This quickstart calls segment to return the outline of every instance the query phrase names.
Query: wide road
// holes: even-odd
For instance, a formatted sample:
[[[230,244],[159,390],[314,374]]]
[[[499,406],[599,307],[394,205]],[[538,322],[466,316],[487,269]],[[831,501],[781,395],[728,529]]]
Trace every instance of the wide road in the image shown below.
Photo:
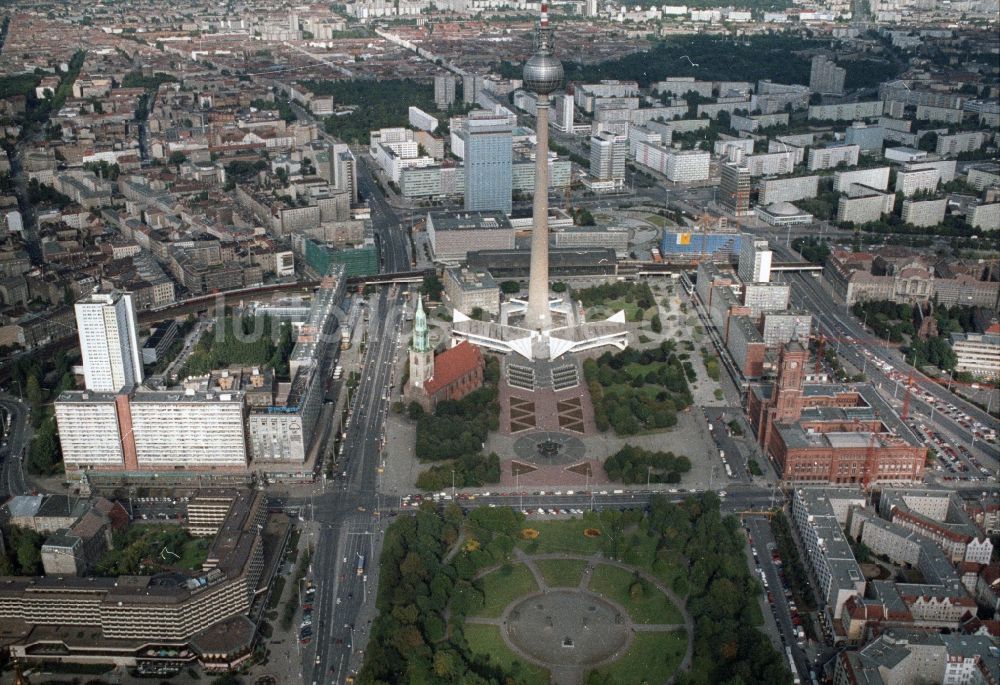
[[[400,219],[375,182],[369,167],[370,161],[366,152],[362,152],[356,145],[353,149],[357,163],[357,177],[359,196],[368,202],[370,208],[374,232],[380,248],[380,264],[382,272],[393,273],[411,270],[410,244],[407,230],[403,228]],[[301,120],[310,120],[316,123],[320,136],[326,143],[335,144],[343,142],[325,132],[323,120],[294,102],[289,102],[291,108]]]
[[[306,541],[314,544],[313,575],[317,588],[313,614],[314,640],[302,651],[304,683],[343,683],[347,675],[360,664],[368,633],[368,618],[373,612],[383,520],[377,488],[382,467],[385,418],[389,410],[388,388],[393,384],[392,372],[397,340],[400,334],[403,308],[406,298],[402,293],[391,295],[397,289],[385,287],[381,291],[371,313],[364,359],[360,369],[345,369],[349,373],[357,370],[361,375],[352,400],[342,459],[348,475],[345,480],[323,481],[321,490],[308,499],[289,499],[289,504],[299,503],[314,523]],[[357,564],[363,558],[364,567],[359,573]]]
[[[25,494],[29,491],[24,477],[23,462],[31,437],[30,412],[26,404],[18,398],[0,392],[0,412],[3,416],[5,431],[0,452],[0,492],[4,500],[9,496]]]
[[[407,228],[402,227],[398,216],[378,188],[369,169],[367,155],[358,155],[358,181],[360,194],[367,200],[371,211],[373,227],[381,249],[382,272],[393,273],[411,270],[410,246]]]

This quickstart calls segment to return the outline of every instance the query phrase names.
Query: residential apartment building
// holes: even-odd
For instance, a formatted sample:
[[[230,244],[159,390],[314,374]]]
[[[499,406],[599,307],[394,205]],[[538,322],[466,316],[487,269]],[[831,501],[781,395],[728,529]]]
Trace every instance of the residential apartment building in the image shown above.
[[[738,274],[745,283],[768,283],[770,279],[770,271],[773,254],[766,239],[759,239],[750,234],[744,234],[741,240],[738,268]]]
[[[843,526],[847,523],[850,507],[865,507],[865,499],[862,493],[850,490],[811,488],[799,488],[794,491],[791,511],[793,520],[806,552],[806,560],[819,583],[818,592],[824,600],[828,619],[839,619],[845,603],[851,597],[864,596],[866,587],[866,581],[843,532]]]
[[[871,126],[861,122],[853,122],[851,126],[846,129],[845,134],[845,142],[848,144],[855,144],[859,146],[862,152],[878,152],[882,149],[885,139],[885,130],[879,126]]]
[[[788,174],[793,172],[796,163],[797,151],[791,150],[764,153],[749,155],[744,159],[743,164],[748,168],[750,176],[768,176]]]
[[[624,185],[625,173],[625,163],[629,145],[628,137],[607,132],[602,132],[590,138],[590,177],[596,181],[611,184],[613,188],[619,188]]]
[[[839,67],[831,60],[824,55],[817,55],[812,58],[809,86],[811,90],[823,94],[842,95],[844,90],[844,82],[846,75],[846,69]]]
[[[885,104],[881,101],[869,101],[867,102],[845,103],[837,104],[808,106],[808,119],[826,121],[832,120],[847,121],[876,118],[882,116]]]
[[[794,340],[808,340],[812,332],[812,318],[811,313],[799,310],[791,311],[782,311],[768,311],[763,314],[762,335],[765,345],[770,348],[784,345]]]
[[[138,325],[131,294],[118,291],[107,293],[93,293],[74,304],[84,370],[85,385],[88,390],[103,392],[115,392],[142,382],[143,370],[138,339]]]
[[[810,176],[800,176],[788,178],[764,178],[759,183],[759,205],[765,206],[782,202],[793,202],[797,200],[813,198],[818,195],[818,176],[812,175]]]
[[[19,622],[26,627],[10,640],[11,655],[22,663],[50,661],[154,666],[167,664],[179,668],[196,663],[209,670],[238,668],[252,657],[258,627],[247,615],[255,599],[266,593],[275,565],[265,566],[263,538],[268,509],[263,492],[239,491],[231,493],[232,504],[208,550],[207,560],[201,571],[171,576],[170,583],[155,575],[100,578],[53,576],[14,579],[0,587],[0,619]],[[57,653],[46,647],[55,641],[61,646]],[[271,528],[283,547],[286,538]],[[287,527],[280,528],[287,537]]]
[[[709,179],[710,157],[709,152],[695,150],[669,151],[666,156],[666,167],[664,173],[668,180],[677,183],[685,183],[703,181]]]
[[[766,312],[777,312],[787,310],[790,296],[790,285],[786,283],[770,282],[762,282],[754,283],[744,280],[741,298],[741,304],[749,309],[751,316],[757,317]]]
[[[935,152],[939,155],[946,156],[955,156],[963,152],[973,152],[982,148],[992,137],[990,133],[983,131],[969,131],[946,135],[939,135],[937,139],[937,143]]]
[[[927,227],[936,226],[943,223],[948,201],[946,197],[938,199],[917,201],[909,199],[903,200],[901,216],[904,222],[920,227]]]
[[[434,101],[439,110],[446,110],[450,105],[454,104],[456,95],[456,79],[449,75],[436,75],[434,78]]]
[[[995,202],[991,203],[982,203],[974,205],[969,212],[968,217],[969,224],[974,228],[979,228],[989,231],[995,231],[1000,230],[1000,202]]]
[[[807,168],[811,171],[835,168],[841,164],[852,166],[857,165],[861,148],[857,145],[842,144],[844,145],[833,145],[822,148],[810,148],[808,155]]]
[[[848,190],[848,195],[839,197],[836,217],[838,222],[852,222],[858,224],[862,224],[879,220],[882,215],[892,212],[896,197],[891,193],[883,193],[871,188],[853,183]]]
[[[119,393],[65,392],[56,401],[55,408],[67,478],[78,479],[90,471],[145,472],[180,470],[199,472],[222,472],[245,471],[248,465],[248,456],[243,393],[216,395],[191,391],[125,391]]]
[[[945,634],[893,628],[887,630],[858,651],[846,650],[838,654],[834,678],[834,685],[869,685],[876,683],[887,685],[906,685],[922,681],[952,685],[990,685],[1000,680],[1000,669],[990,637],[955,634]]]
[[[763,375],[766,346],[759,330],[750,316],[740,315],[728,316],[725,324],[726,346],[734,364],[740,371],[743,377],[749,379],[758,378]]]
[[[835,171],[833,175],[833,189],[838,192],[846,193],[851,185],[860,185],[885,192],[888,188],[890,173],[890,166],[846,171]]]

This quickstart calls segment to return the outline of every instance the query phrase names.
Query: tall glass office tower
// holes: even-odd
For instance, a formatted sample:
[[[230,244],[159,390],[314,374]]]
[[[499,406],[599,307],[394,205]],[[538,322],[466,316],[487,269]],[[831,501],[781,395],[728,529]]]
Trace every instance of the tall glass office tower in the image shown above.
[[[464,145],[465,175],[465,199],[464,206],[466,210],[497,210],[510,214],[512,210],[512,129],[507,117],[486,113],[471,114],[465,123],[462,134]]]

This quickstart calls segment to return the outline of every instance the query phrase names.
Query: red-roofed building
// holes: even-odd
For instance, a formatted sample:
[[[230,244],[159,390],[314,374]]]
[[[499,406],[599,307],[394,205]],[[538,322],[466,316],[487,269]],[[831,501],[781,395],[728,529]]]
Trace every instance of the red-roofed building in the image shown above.
[[[409,351],[410,373],[404,392],[404,397],[419,404],[428,412],[433,412],[438,403],[445,400],[459,400],[483,385],[484,360],[479,348],[466,341],[435,355],[429,344],[426,317],[421,303],[418,299],[413,338]]]
[[[484,360],[480,349],[466,341],[437,355],[433,358],[432,374],[419,389],[408,382],[405,395],[411,400],[418,402],[427,412],[432,412],[439,402],[446,400],[458,400],[483,386]]]

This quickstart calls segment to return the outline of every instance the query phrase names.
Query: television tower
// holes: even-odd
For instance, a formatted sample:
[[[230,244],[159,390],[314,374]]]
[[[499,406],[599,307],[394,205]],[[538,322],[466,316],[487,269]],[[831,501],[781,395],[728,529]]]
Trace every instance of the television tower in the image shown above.
[[[532,235],[527,309],[525,323],[526,328],[541,331],[551,329],[551,317],[549,307],[549,291],[548,180],[548,119],[551,93],[557,90],[563,83],[563,66],[553,55],[553,33],[548,20],[548,4],[543,1],[541,5],[540,19],[535,35],[535,52],[525,65],[523,75],[523,87],[537,95],[536,118],[536,148]]]

